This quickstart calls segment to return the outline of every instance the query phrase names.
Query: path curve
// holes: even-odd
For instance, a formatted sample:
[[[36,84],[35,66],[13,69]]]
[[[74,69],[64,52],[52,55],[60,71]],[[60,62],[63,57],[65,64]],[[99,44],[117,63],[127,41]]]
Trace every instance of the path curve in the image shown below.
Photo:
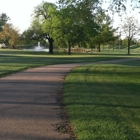
[[[53,65],[36,68],[30,69],[14,74],[1,78],[0,79],[0,139],[5,140],[63,140],[71,138],[69,134],[62,134],[57,131],[55,125],[62,121],[59,116],[61,111],[60,106],[57,102],[56,98],[58,93],[61,92],[64,78],[71,69],[82,64],[64,64],[62,65]]]
[[[57,95],[62,92],[63,81],[65,76],[67,75],[69,71],[75,67],[79,66],[84,64],[61,64],[57,65],[53,65],[36,68],[30,69],[14,74],[1,78],[0,79],[0,139],[5,140],[70,140],[70,134],[63,134],[56,131],[56,125],[62,122],[60,116],[61,110],[59,105],[56,99]],[[128,59],[125,60],[128,61]],[[114,61],[111,62],[114,63]]]

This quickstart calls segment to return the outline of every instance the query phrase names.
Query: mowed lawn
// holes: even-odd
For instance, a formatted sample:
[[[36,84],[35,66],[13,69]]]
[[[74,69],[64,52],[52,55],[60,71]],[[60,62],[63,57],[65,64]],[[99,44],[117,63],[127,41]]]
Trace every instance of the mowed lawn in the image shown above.
[[[62,53],[50,55],[48,53],[44,52],[26,51],[14,50],[10,50],[0,49],[0,77],[13,73],[29,68],[37,67],[41,66],[57,64],[72,63],[78,63],[89,62],[93,62],[102,60],[118,59],[128,57],[125,55],[110,55],[102,54],[104,55],[88,54],[74,54],[70,55]]]
[[[49,55],[48,53],[44,52],[39,52],[27,51],[9,50],[0,50],[0,77],[5,76],[9,74],[24,70],[30,68],[42,66],[49,65],[57,64],[70,63],[88,62],[92,62],[101,60],[112,59],[111,57],[107,58],[106,56],[100,57],[96,57],[89,55],[72,55],[70,56],[66,54],[61,54]]]
[[[71,73],[66,79],[64,86],[64,99],[73,128],[78,140],[136,140],[140,139],[140,95],[140,62],[136,62],[119,64],[114,65],[112,64],[104,64],[88,65],[74,69]],[[74,54],[70,55],[64,54],[58,54],[50,55],[44,52],[33,52],[13,50],[0,50],[0,77],[23,70],[30,68],[48,65],[56,64],[73,63],[94,62],[107,60],[128,58],[129,57],[138,57],[138,55],[129,56],[124,54],[120,55],[116,54],[112,55],[113,54]]]
[[[140,61],[135,61],[131,62],[115,64],[95,64],[82,66],[77,68],[73,69],[70,73],[66,78],[64,84],[64,102],[69,116],[70,122],[77,140],[140,140]]]

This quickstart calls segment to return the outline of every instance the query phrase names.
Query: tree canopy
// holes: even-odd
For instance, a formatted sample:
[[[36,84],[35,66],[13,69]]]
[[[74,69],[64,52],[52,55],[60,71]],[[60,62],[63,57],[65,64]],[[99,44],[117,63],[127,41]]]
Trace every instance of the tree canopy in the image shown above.
[[[9,17],[5,14],[7,13],[4,13],[0,14],[0,30],[1,32],[3,27],[9,19]]]
[[[52,24],[51,26],[52,21],[51,23],[53,16],[52,11],[56,9],[56,5],[52,3],[44,2],[41,3],[41,4],[36,7],[35,7],[34,11],[33,18],[31,26],[31,29],[35,32],[32,37],[32,39],[38,39],[36,40],[43,39],[41,40],[45,39],[48,40],[49,44],[49,53],[53,53],[53,43],[54,41],[52,37]],[[44,28],[44,23],[45,25],[47,21],[48,22],[50,23],[48,27],[49,27],[47,31],[47,28]]]
[[[8,44],[13,47],[18,43],[19,35],[19,30],[11,24],[6,22],[10,19],[5,13],[1,13],[3,14],[0,14],[0,41]]]
[[[110,2],[110,9],[114,10],[115,12],[119,12],[126,9],[125,4],[126,0],[117,0],[119,1],[113,0],[79,0],[59,0],[57,4],[58,5],[51,3],[47,2],[43,2],[37,6],[35,7],[34,11],[31,25],[27,31],[26,32],[25,31],[23,37],[28,36],[28,38],[39,40],[48,40],[49,44],[50,44],[49,48],[49,52],[53,54],[53,44],[56,46],[64,47],[68,47],[68,53],[70,54],[71,47],[78,46],[82,46],[86,47],[85,43],[86,44],[97,44],[100,52],[100,44],[104,44],[104,43],[112,41],[116,39],[114,35],[116,29],[113,29],[109,15],[107,15],[105,10],[102,7],[103,2]],[[91,46],[93,45],[89,45],[87,46]]]
[[[18,41],[19,37],[19,30],[16,28],[11,24],[7,24],[9,23],[5,24],[5,26],[3,28],[2,32],[0,32],[0,37],[3,42],[8,42],[6,43],[10,44],[10,46],[14,48],[14,46],[18,43],[19,39]]]

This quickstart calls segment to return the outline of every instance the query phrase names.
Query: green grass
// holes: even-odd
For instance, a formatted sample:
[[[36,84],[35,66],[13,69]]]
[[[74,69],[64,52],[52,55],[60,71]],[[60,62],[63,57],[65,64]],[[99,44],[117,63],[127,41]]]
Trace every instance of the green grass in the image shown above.
[[[104,140],[128,140],[139,139],[140,119],[140,115],[139,110],[140,106],[139,102],[139,96],[140,90],[139,85],[140,74],[139,68],[140,64],[138,61],[134,63],[125,63],[122,65],[109,65],[105,64],[91,65],[84,66],[73,70],[72,72],[67,78],[65,82],[64,87],[65,95],[64,93],[65,100],[67,107],[75,133],[79,140],[91,140],[95,139]],[[62,53],[58,53],[54,55],[50,55],[44,52],[36,52],[13,50],[6,50],[2,49],[0,52],[0,77],[23,70],[29,68],[55,64],[73,63],[92,62],[107,60],[118,59],[132,57],[139,57],[139,55],[131,55],[121,54],[117,52],[113,54],[106,52],[97,53],[91,54],[75,54],[69,55]]]
[[[116,55],[108,54],[110,55],[102,54],[73,54],[69,56],[68,54],[58,53],[54,55],[49,55],[48,53],[44,52],[39,52],[25,51],[13,50],[9,50],[1,49],[0,52],[0,77],[13,73],[30,68],[42,66],[47,65],[57,64],[70,63],[76,63],[89,62],[93,62],[103,60],[118,59],[128,57],[127,55]]]
[[[77,140],[140,140],[140,61],[136,61],[134,62],[123,63],[117,64],[103,64],[87,65],[76,68],[66,77],[64,85],[64,99],[72,127],[77,138]]]

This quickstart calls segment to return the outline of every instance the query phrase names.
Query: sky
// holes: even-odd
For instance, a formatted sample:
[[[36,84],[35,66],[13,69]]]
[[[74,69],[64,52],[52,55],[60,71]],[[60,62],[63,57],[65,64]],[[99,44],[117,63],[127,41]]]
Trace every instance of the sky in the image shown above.
[[[6,15],[10,17],[10,24],[11,22],[14,26],[19,28],[21,34],[24,30],[28,29],[29,28],[31,20],[31,16],[33,13],[34,8],[43,2],[43,0],[4,0],[0,0],[0,13],[6,13]],[[117,14],[113,14],[115,15],[111,18],[115,17],[114,20],[115,18],[114,26],[116,27],[121,23],[120,19]],[[44,0],[46,2],[56,3],[58,1],[56,0]],[[130,16],[130,12],[132,15],[136,15],[136,13],[133,13],[129,11],[128,12]],[[106,5],[103,6],[106,7]],[[105,0],[108,1],[110,0]],[[131,0],[126,0],[129,1]]]
[[[43,0],[0,0],[0,14],[2,13],[6,13],[7,16],[10,17],[10,21],[8,21],[14,25],[12,26],[18,27],[18,29],[19,29],[21,33],[25,30],[30,26],[31,19],[31,15],[33,14],[34,7],[35,7],[42,3]],[[45,0],[45,2],[57,3],[56,2],[57,0]]]

